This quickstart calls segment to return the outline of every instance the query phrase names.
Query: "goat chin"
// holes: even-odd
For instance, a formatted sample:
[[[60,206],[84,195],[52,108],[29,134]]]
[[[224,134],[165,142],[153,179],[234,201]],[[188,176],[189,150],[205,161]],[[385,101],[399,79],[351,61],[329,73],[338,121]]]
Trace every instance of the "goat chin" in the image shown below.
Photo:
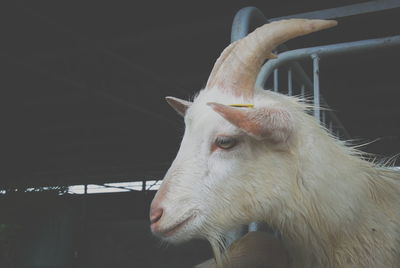
[[[220,267],[227,268],[259,268],[270,267],[289,268],[289,256],[287,251],[281,241],[276,238],[275,237],[264,232],[250,232],[235,242],[228,248],[224,254],[223,263],[219,266],[214,259],[210,259],[202,263],[195,266],[195,268],[220,268]]]

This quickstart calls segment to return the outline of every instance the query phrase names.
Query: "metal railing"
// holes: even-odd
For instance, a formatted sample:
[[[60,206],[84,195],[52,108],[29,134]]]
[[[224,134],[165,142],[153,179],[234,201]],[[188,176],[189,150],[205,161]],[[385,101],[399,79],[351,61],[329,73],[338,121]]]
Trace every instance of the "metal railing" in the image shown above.
[[[364,52],[369,50],[384,49],[400,45],[400,35],[395,36],[351,42],[300,49],[288,51],[279,54],[279,59],[274,59],[270,60],[263,65],[257,78],[256,86],[264,87],[265,83],[269,76],[277,70],[277,68],[294,61],[306,59],[312,59],[313,63],[313,70],[314,78],[313,84],[310,84],[309,80],[304,80],[303,82],[305,87],[312,87],[314,95],[314,105],[319,108],[320,104],[319,72],[319,58],[358,52]],[[318,108],[314,112],[315,117],[320,119],[320,114]]]
[[[279,67],[284,64],[288,66],[288,94],[292,95],[294,91],[293,79],[296,80],[299,85],[301,97],[305,97],[306,92],[311,92],[313,96],[314,105],[316,108],[313,112],[317,119],[321,120],[319,107],[330,107],[319,93],[319,78],[318,74],[319,70],[319,57],[314,57],[314,81],[312,82],[300,64],[295,59],[286,61],[281,63],[282,55],[286,52],[282,52],[277,59],[273,61],[277,64],[271,69],[264,66],[258,76],[256,84],[258,86],[264,87],[266,81],[273,72],[273,89],[275,92],[279,92]],[[254,7],[247,7],[238,11],[233,21],[231,36],[231,43],[244,37],[253,30],[258,27],[270,22],[263,14],[260,10]],[[334,113],[329,111],[323,110],[322,117],[322,123],[326,125],[333,134],[349,140],[350,136]],[[280,45],[277,49],[277,51],[286,51],[289,49],[284,45]],[[313,89],[315,84],[318,85],[318,90]],[[330,114],[327,117],[326,113]]]
[[[293,95],[295,87],[293,79],[297,82],[301,97],[305,96],[306,92],[312,95],[314,107],[313,115],[334,134],[339,137],[346,139],[350,139],[350,135],[334,113],[328,109],[320,109],[320,107],[328,108],[329,106],[320,93],[319,78],[319,62],[321,57],[327,57],[371,50],[383,49],[400,45],[400,35],[396,36],[351,42],[322,46],[286,51],[289,49],[284,45],[279,46],[277,51],[282,51],[277,59],[272,59],[267,61],[262,68],[257,78],[256,86],[264,87],[268,78],[273,74],[273,90],[279,93],[279,67],[283,66],[287,67],[287,91],[288,95]],[[250,32],[256,28],[275,19],[268,20],[259,9],[252,7],[247,7],[240,10],[236,15],[233,22],[231,36],[231,42],[238,40],[246,36]],[[313,66],[313,80],[310,79],[302,67],[297,61],[307,59],[312,60]]]
[[[390,48],[396,46],[400,46],[400,35],[390,37],[358,41],[299,49],[289,51],[285,45],[281,45],[276,49],[280,52],[277,59],[270,59],[263,65],[257,78],[256,86],[264,88],[267,80],[273,74],[273,91],[280,92],[279,83],[279,68],[285,66],[287,69],[287,95],[293,95],[295,90],[294,80],[298,85],[299,96],[304,97],[309,92],[312,94],[314,109],[313,113],[316,118],[334,134],[339,137],[346,139],[350,139],[350,136],[334,113],[326,109],[320,109],[320,107],[328,108],[328,105],[320,93],[319,72],[319,62],[321,57],[327,57],[365,51]],[[252,7],[247,7],[240,10],[236,15],[233,22],[231,36],[231,43],[246,36],[250,32],[256,28],[276,19],[268,20],[259,9]],[[313,80],[310,79],[302,67],[297,61],[307,59],[312,60],[313,70]],[[249,227],[249,231],[269,228],[265,226],[261,226],[256,223],[252,223]],[[331,10],[326,14],[332,14]],[[320,16],[319,18],[325,18]]]

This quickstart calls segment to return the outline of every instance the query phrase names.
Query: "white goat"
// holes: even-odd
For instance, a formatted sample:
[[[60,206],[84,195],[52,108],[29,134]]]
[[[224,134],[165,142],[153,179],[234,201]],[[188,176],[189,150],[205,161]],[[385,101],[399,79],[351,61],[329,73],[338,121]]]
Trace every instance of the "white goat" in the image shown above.
[[[224,50],[214,67],[206,86],[192,102],[169,97],[168,102],[184,117],[186,128],[180,149],[152,203],[150,214],[151,228],[154,234],[169,242],[178,242],[197,237],[207,238],[212,245],[217,262],[223,264],[224,232],[254,221],[265,222],[282,234],[282,241],[289,253],[292,267],[398,267],[400,263],[400,174],[363,159],[362,154],[330,135],[314,118],[307,114],[309,107],[296,98],[254,88],[256,77],[261,66],[266,58],[274,57],[271,51],[278,45],[292,38],[337,25],[334,21],[292,19],[264,25],[243,39],[233,43]]]

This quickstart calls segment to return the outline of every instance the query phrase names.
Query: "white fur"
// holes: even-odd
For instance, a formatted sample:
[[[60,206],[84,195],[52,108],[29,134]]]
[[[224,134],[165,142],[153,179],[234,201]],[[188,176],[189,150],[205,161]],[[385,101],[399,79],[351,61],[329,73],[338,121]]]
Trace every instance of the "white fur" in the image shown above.
[[[400,247],[400,174],[363,159],[362,154],[331,136],[313,117],[306,113],[309,107],[295,98],[268,91],[257,90],[251,102],[257,107],[283,109],[291,115],[293,133],[286,144],[274,144],[266,140],[258,141],[231,124],[208,106],[207,102],[217,102],[223,104],[248,103],[249,101],[215,90],[200,91],[185,116],[185,133],[177,156],[165,177],[163,184],[168,184],[169,188],[162,202],[164,213],[159,224],[168,228],[192,215],[191,221],[165,240],[172,242],[177,242],[196,237],[207,238],[213,246],[216,257],[220,260],[219,250],[223,245],[223,235],[225,231],[253,221],[264,221],[282,234],[284,243],[290,254],[293,267],[397,267],[400,263],[399,255]],[[216,135],[236,135],[240,141],[237,146],[228,151],[218,150],[211,152],[210,148]]]

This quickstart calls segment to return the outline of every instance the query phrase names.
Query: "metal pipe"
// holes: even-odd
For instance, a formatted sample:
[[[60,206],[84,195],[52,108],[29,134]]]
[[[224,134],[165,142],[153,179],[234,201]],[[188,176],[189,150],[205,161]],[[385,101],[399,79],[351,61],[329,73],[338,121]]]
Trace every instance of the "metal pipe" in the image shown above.
[[[252,7],[245,7],[238,11],[235,16],[233,21],[231,33],[231,43],[240,39],[246,36],[250,32],[254,29],[268,22],[264,15],[258,8]]]
[[[293,95],[293,91],[292,76],[292,70],[290,67],[288,70],[288,95],[291,96]]]
[[[303,100],[305,96],[305,87],[303,83],[301,86],[301,90],[300,88],[301,92],[300,95]]]
[[[277,67],[275,70],[274,68],[274,81],[273,86],[274,92],[278,92],[279,88],[279,71]]]
[[[263,25],[269,22],[265,17],[263,13],[257,8],[253,7],[245,7],[237,12],[234,18],[232,26],[231,37],[231,43],[245,37],[250,32],[258,27]],[[290,65],[293,70],[294,78],[300,81],[299,84],[305,84],[306,88],[312,88],[312,83],[306,74],[301,66],[298,62],[291,62]],[[289,49],[283,44],[273,51],[276,55],[278,51],[284,51]],[[256,86],[264,88],[265,80],[259,82],[260,75],[259,75],[256,82]]]
[[[281,53],[277,59],[269,60],[262,68],[257,78],[256,86],[263,88],[272,71],[282,65],[288,63],[293,71],[293,77],[302,85],[301,92],[301,96],[304,97],[306,88],[313,89],[313,84],[300,65],[296,60],[300,60],[308,57],[313,54],[317,54],[320,56],[330,56],[353,52],[364,51],[372,49],[386,48],[400,44],[400,35],[391,37],[367,40],[338,44],[318,47],[294,50]],[[261,11],[254,7],[247,7],[240,10],[236,15],[233,22],[231,37],[232,42],[240,39],[244,37],[252,30],[268,22],[276,19],[267,20]],[[334,113],[329,113],[330,118],[337,126],[337,130],[341,130],[342,134],[345,138],[349,138],[350,136],[338,119]],[[373,7],[371,6],[365,8],[380,8],[387,9],[388,5],[396,4],[396,0],[382,0],[378,5],[382,4],[382,7],[377,6]],[[320,96],[320,104],[327,105],[322,96]],[[287,49],[285,45],[281,45],[278,49]],[[292,15],[291,17],[296,17],[296,15]]]
[[[314,113],[314,117],[319,121],[320,121],[320,96],[319,77],[319,56],[316,54],[312,54],[311,57],[313,61],[313,86],[314,84],[313,91]]]
[[[306,96],[305,91],[306,89],[310,89],[310,91],[313,87],[313,83],[298,62],[290,62],[289,64],[290,66],[293,70],[293,76],[298,83],[302,85],[302,89],[301,96],[303,99]],[[330,113],[329,115],[331,119],[334,122],[338,129],[341,129],[343,137],[347,139],[351,137],[338,118],[335,113],[331,112]],[[325,107],[329,106],[321,94],[320,96],[320,104]],[[259,84],[256,86],[261,87]]]
[[[266,62],[262,67],[258,75],[257,80],[257,84],[260,86],[264,85],[267,79],[273,71],[275,69],[283,65],[292,61],[297,61],[305,59],[309,57],[313,54],[323,57],[333,56],[357,52],[364,52],[369,50],[378,49],[382,49],[396,46],[400,45],[400,34],[395,36],[351,42],[341,43],[337,44],[313,47],[293,50],[284,52],[279,54],[277,59],[271,59]]]
[[[320,19],[334,19],[358,15],[387,10],[400,7],[400,1],[396,0],[380,0],[378,1],[367,1],[367,2],[333,8],[328,9],[309,12],[286,16],[270,19],[270,21],[275,21],[284,19],[295,18]]]
[[[142,191],[145,192],[146,190],[146,182],[144,179],[142,182]],[[130,190],[132,191],[131,188]]]
[[[238,11],[234,18],[232,26],[231,38],[231,42],[236,41],[246,36],[250,32],[254,29],[268,22],[268,21],[260,10],[254,7],[247,7]],[[299,63],[294,61],[290,63],[290,66],[293,71],[293,77],[298,83],[302,85],[302,90],[301,95],[304,99],[306,88],[312,88],[313,86],[311,81]],[[264,88],[265,82],[268,77],[259,74],[257,78],[256,85],[261,88]],[[331,116],[335,123],[341,126],[341,127],[345,132],[345,137],[350,137],[343,127],[338,119],[335,114],[331,113]],[[324,100],[321,95],[320,101],[324,106],[328,106]],[[287,50],[287,47],[284,45],[279,46],[279,50]],[[278,91],[278,84],[274,84],[274,91]]]
[[[287,51],[279,54],[277,59],[272,59],[266,62],[261,69],[256,82],[257,87],[263,87],[266,81],[274,69],[279,67],[285,64],[289,64],[293,70],[294,77],[301,84],[305,86],[305,88],[313,88],[313,84],[300,65],[296,60],[300,60],[308,58],[313,54],[317,54],[320,56],[331,56],[349,53],[366,51],[376,49],[380,49],[392,47],[400,45],[400,35],[390,37],[373,39],[351,42],[315,47]],[[330,113],[330,116],[333,122],[337,125],[337,129],[341,131],[343,137],[347,139],[351,137],[349,134],[340,122],[334,113]],[[328,106],[323,97],[320,95],[320,104]],[[304,90],[302,93],[302,97],[304,97]]]

